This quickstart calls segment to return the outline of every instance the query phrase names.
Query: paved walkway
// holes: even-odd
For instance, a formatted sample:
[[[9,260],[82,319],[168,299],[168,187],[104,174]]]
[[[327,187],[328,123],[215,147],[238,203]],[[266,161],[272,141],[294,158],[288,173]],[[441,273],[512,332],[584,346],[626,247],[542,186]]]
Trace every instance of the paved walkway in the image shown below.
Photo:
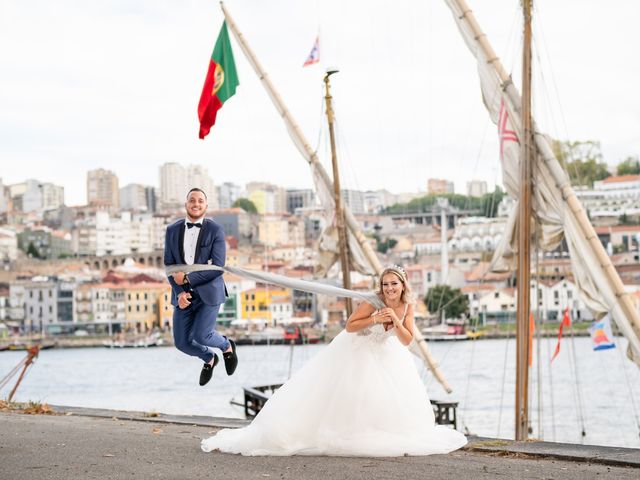
[[[199,448],[200,440],[216,431],[219,422],[232,426],[239,421],[229,419],[203,420],[196,417],[152,416],[143,413],[85,409],[65,409],[56,406],[55,411],[68,411],[59,415],[27,415],[0,411],[0,477],[10,479],[48,480],[65,479],[198,479],[202,478],[255,479],[273,478],[278,479],[397,479],[406,480],[414,478],[476,480],[503,478],[508,479],[640,479],[640,450],[553,444],[540,442],[522,443],[480,439],[472,439],[468,448],[446,455],[374,459],[367,458],[313,457],[247,457],[218,453],[205,454]],[[562,455],[573,460],[562,460]]]

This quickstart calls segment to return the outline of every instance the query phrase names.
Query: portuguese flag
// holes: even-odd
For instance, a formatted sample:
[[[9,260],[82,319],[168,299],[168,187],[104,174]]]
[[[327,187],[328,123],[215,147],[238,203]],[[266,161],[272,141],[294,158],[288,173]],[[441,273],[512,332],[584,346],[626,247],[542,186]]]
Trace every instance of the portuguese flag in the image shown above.
[[[235,94],[235,90],[239,83],[230,42],[226,22],[224,22],[219,34],[211,58],[207,74],[198,107],[198,115],[200,123],[199,138],[204,139],[209,134],[211,127],[215,124],[217,112],[228,99]]]

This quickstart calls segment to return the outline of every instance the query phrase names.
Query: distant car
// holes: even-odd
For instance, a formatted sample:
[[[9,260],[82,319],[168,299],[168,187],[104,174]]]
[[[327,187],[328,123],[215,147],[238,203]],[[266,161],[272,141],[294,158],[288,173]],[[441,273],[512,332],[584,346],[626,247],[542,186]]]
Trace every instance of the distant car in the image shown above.
[[[84,337],[89,336],[89,333],[85,330],[77,330],[74,332],[74,336]]]

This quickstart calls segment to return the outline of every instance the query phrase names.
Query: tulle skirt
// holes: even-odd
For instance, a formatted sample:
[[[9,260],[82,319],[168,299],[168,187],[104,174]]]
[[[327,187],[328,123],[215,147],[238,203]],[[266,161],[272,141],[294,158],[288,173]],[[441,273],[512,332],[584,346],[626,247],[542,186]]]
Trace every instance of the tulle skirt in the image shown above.
[[[276,391],[250,425],[239,429],[223,429],[213,436],[202,441],[202,449],[207,452],[215,450],[252,456],[326,455],[335,456],[394,456],[439,454],[451,452],[466,444],[465,435],[448,427],[435,425],[433,412],[425,387],[418,374],[411,354],[394,335],[375,335],[363,336],[343,331],[329,345],[310,360]]]

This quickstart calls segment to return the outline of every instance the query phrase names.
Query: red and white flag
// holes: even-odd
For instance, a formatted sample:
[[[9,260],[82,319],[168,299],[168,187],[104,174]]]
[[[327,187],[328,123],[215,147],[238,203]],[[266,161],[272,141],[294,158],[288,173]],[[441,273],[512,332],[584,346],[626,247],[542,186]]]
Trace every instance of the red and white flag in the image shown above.
[[[555,351],[552,357],[551,362],[556,358],[560,351],[560,343],[562,336],[563,331],[563,327],[570,327],[571,323],[569,311],[569,308],[565,308],[563,319],[560,325],[558,335],[558,339]]]
[[[303,65],[303,67],[309,66],[319,62],[320,58],[319,47],[319,36],[317,36],[315,40],[314,44],[308,56]]]

